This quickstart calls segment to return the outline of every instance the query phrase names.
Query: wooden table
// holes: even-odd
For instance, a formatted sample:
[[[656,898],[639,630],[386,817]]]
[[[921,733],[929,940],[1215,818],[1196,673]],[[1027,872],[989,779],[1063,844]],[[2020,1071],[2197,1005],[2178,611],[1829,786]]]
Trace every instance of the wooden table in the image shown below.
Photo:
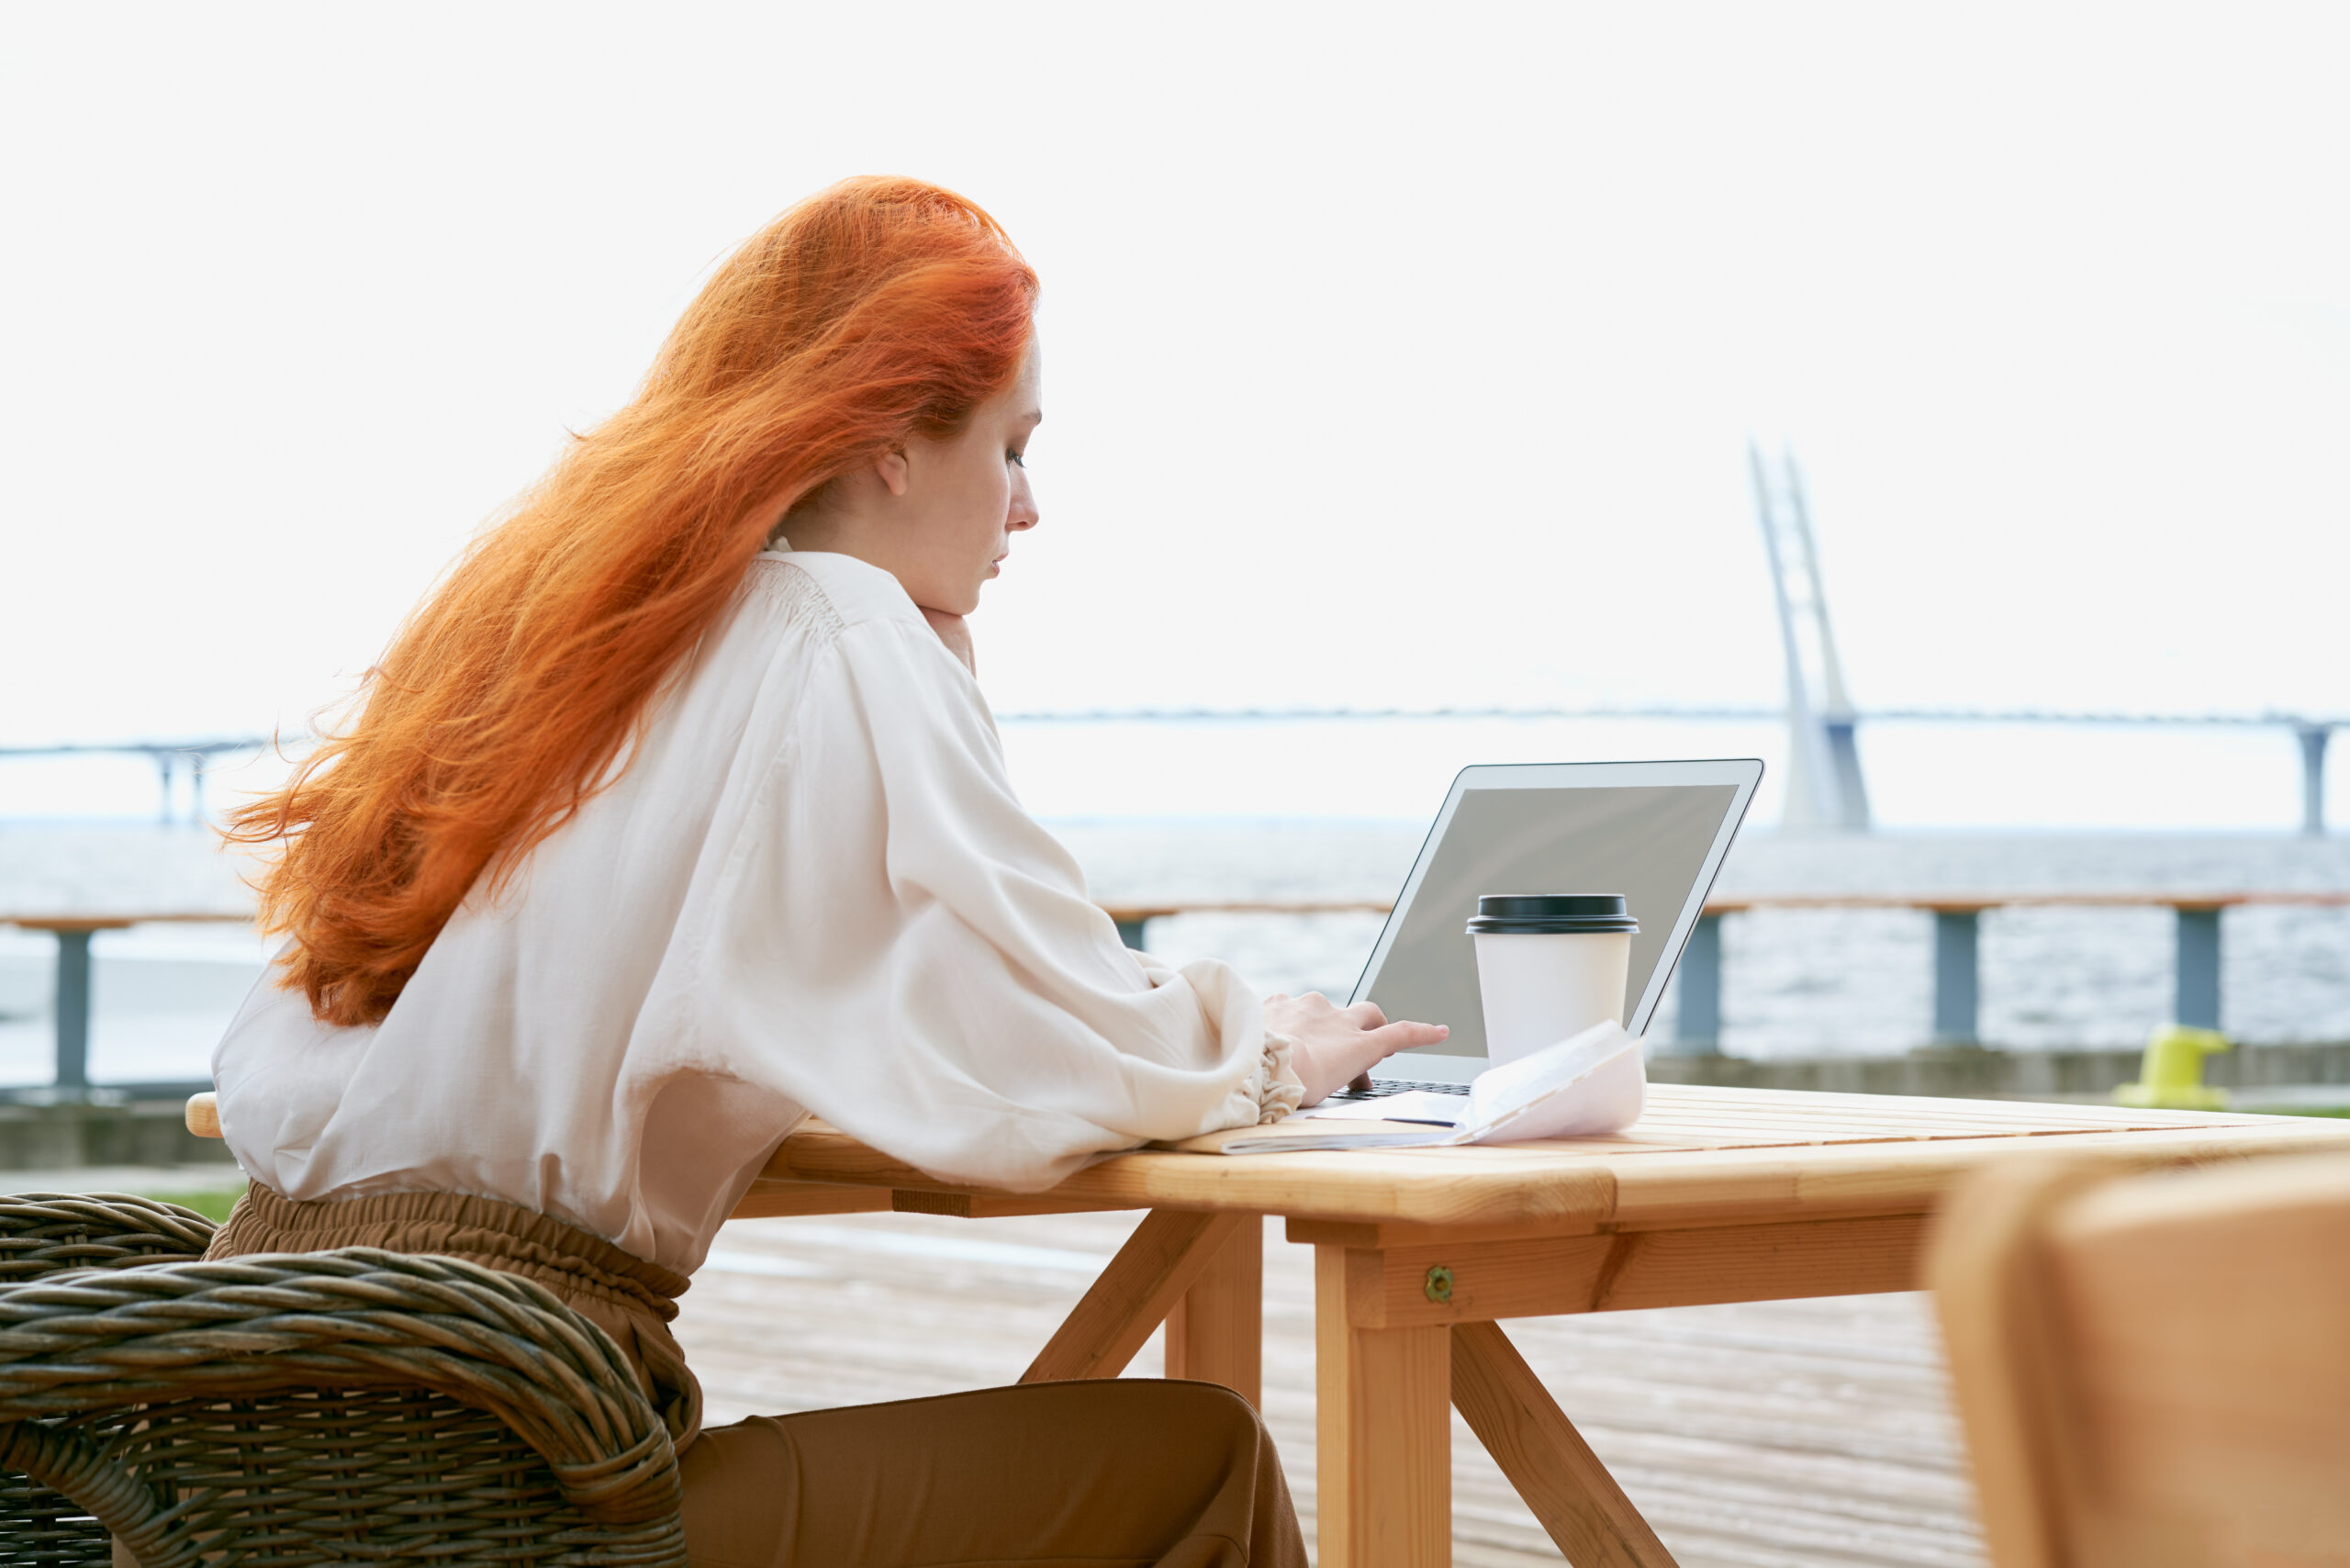
[[[1169,1376],[1212,1379],[1259,1397],[1262,1215],[1285,1216],[1288,1239],[1316,1248],[1320,1562],[1326,1568],[1446,1565],[1450,1558],[1449,1406],[1456,1406],[1574,1568],[1658,1568],[1673,1561],[1496,1326],[1505,1317],[1916,1289],[1921,1238],[1937,1198],[1983,1162],[2048,1149],[2082,1152],[2142,1166],[2232,1159],[2269,1150],[2350,1148],[2350,1125],[2321,1120],[2059,1105],[1654,1085],[1641,1123],[1621,1137],[1491,1148],[1225,1157],[1144,1151],[1103,1160],[1041,1196],[945,1186],[821,1124],[788,1138],[735,1213],[738,1217],[889,1210],[973,1216],[1147,1208],[1150,1213],[1030,1367],[1023,1381],[1115,1376],[1163,1320]]]
[[[1979,1101],[1651,1085],[1648,1114],[1623,1136],[1500,1147],[1228,1157],[1146,1151],[1107,1159],[1039,1196],[946,1186],[820,1123],[788,1137],[734,1213],[737,1218],[897,1210],[971,1217],[1144,1208],[1151,1211],[1025,1372],[1022,1381],[1115,1376],[1163,1321],[1168,1375],[1218,1381],[1257,1400],[1261,1363],[1261,1215],[1284,1215],[1288,1239],[1316,1248],[1318,1522],[1322,1568],[1440,1567],[1450,1560],[1449,1406],[1456,1406],[1574,1568],[1670,1568],[1670,1555],[1496,1326],[1511,1317],[1916,1289],[1921,1240],[1935,1203],[1957,1180],[1988,1161],[2056,1150],[2139,1167],[2225,1161],[2277,1150],[2350,1149],[2350,1122]],[[189,1102],[190,1128],[219,1137],[212,1095]]]

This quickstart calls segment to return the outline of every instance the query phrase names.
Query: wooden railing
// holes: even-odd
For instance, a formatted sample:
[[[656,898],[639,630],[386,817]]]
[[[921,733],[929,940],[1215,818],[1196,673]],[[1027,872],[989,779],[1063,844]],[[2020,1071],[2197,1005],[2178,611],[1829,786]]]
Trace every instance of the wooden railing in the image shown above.
[[[2015,907],[2168,907],[2176,913],[2176,1022],[2217,1029],[2221,1012],[2221,913],[2225,909],[2255,905],[2350,907],[2350,890],[2019,890],[2006,892],[1724,894],[1709,898],[1678,966],[1678,1022],[1669,1049],[1684,1054],[1710,1054],[1720,1039],[1722,981],[1721,921],[1754,910],[1849,908],[1927,911],[1934,921],[1933,1042],[1950,1047],[1979,1042],[1979,922],[1984,911]],[[94,1092],[87,1072],[92,933],[157,923],[248,923],[250,914],[218,912],[122,912],[114,913],[0,913],[0,923],[52,933],[57,940],[54,1078],[44,1089],[12,1092],[17,1099],[87,1100]],[[1103,905],[1128,946],[1146,949],[1149,923],[1180,914],[1230,913],[1294,916],[1323,913],[1388,913],[1393,903],[1376,900],[1169,900]],[[115,1084],[97,1092],[111,1096],[185,1094],[206,1084]]]
[[[54,1007],[54,1064],[50,1086],[5,1092],[6,1099],[57,1102],[88,1101],[93,1098],[176,1097],[209,1086],[208,1081],[118,1084],[95,1092],[88,1080],[87,1058],[91,994],[91,943],[94,933],[148,924],[251,924],[252,917],[244,912],[151,912],[0,914],[0,923],[52,934],[56,942]]]
[[[1722,1013],[1721,921],[1726,916],[1761,909],[1903,909],[1931,913],[1934,922],[1933,1043],[1969,1047],[1980,1042],[1979,916],[1987,910],[2013,907],[2168,907],[2176,913],[2175,1022],[2216,1029],[2221,1016],[2221,911],[2246,905],[2350,907],[2350,890],[2019,890],[2002,892],[1718,894],[1709,898],[1678,964],[1678,1018],[1670,1048],[1683,1054],[1709,1054],[1719,1042]],[[1129,946],[1143,947],[1148,920],[1179,913],[1215,912],[1292,914],[1338,912],[1387,913],[1387,902],[1262,902],[1121,906],[1110,910]]]

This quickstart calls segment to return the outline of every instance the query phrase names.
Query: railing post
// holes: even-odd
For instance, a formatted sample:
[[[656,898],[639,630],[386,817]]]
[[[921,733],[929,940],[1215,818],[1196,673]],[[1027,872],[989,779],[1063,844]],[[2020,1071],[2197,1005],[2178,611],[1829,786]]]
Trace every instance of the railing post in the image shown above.
[[[2179,907],[2177,911],[2175,1021],[2187,1025],[2215,1030],[2220,1028],[2221,999],[2221,909]]]
[[[2305,835],[2322,837],[2326,832],[2324,817],[2324,762],[2331,729],[2325,725],[2304,723],[2296,727],[2302,756],[2304,811],[2302,831]]]
[[[1120,939],[1127,948],[1137,951],[1147,951],[1146,932],[1149,917],[1146,916],[1132,920],[1115,922]]]
[[[1690,935],[1679,964],[1678,1003],[1673,1055],[1707,1055],[1718,1051],[1720,1035],[1721,946],[1721,914],[1702,913]]]
[[[1979,910],[1970,909],[1935,909],[1933,1042],[1939,1046],[1979,1044],[1979,971],[1978,950]]]
[[[88,1084],[87,1061],[91,983],[91,929],[60,928],[53,932],[58,946],[56,971],[54,1086],[69,1094],[87,1090]]]

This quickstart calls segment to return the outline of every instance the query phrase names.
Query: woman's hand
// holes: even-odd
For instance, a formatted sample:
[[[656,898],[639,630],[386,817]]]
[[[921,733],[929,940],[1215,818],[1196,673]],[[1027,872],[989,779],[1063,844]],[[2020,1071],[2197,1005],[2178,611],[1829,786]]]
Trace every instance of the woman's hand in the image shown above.
[[[960,615],[922,607],[922,613],[944,644],[976,677],[974,644],[965,618]]]
[[[1389,1023],[1377,1006],[1367,1002],[1340,1009],[1316,991],[1298,998],[1277,994],[1265,998],[1263,1007],[1266,1028],[1292,1039],[1292,1067],[1304,1085],[1304,1105],[1311,1106],[1398,1050],[1437,1044],[1449,1036],[1448,1026],[1412,1022]]]

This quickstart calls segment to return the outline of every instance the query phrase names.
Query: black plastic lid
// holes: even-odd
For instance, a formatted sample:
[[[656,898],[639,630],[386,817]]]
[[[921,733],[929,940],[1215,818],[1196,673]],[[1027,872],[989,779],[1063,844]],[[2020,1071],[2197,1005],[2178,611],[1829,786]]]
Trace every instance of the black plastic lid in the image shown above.
[[[1628,910],[1626,898],[1622,894],[1580,895],[1493,894],[1479,897],[1477,914],[1466,924],[1469,934],[1561,934],[1638,933],[1638,924]]]

